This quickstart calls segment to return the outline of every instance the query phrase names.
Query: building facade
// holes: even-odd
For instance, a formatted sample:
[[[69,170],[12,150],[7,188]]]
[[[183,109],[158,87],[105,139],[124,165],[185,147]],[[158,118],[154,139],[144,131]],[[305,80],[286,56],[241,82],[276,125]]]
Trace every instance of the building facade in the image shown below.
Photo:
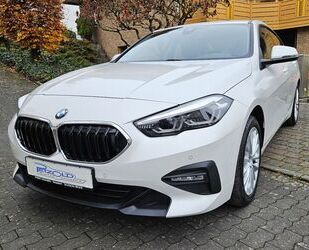
[[[63,5],[63,22],[65,26],[68,30],[73,31],[76,35],[78,39],[82,39],[81,38],[78,34],[77,29],[76,18],[77,20],[80,10],[80,9],[78,5],[64,4]]]
[[[229,7],[219,5],[217,9],[217,15],[209,20],[260,20],[265,22],[278,33],[285,45],[296,47],[301,54],[309,54],[309,0],[257,0],[253,1],[243,0],[231,0]],[[190,22],[196,22],[207,21],[201,14],[197,14]]]

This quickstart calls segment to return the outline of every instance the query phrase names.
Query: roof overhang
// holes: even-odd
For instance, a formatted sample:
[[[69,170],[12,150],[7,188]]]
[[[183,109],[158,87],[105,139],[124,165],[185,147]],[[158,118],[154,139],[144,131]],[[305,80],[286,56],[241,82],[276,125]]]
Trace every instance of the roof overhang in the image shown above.
[[[81,5],[82,0],[64,0],[63,3],[63,4],[74,5]]]

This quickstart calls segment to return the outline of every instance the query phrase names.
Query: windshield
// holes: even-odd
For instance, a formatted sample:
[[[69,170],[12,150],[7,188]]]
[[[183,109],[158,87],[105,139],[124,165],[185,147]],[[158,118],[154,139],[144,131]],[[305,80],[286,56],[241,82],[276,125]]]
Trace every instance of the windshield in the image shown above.
[[[250,53],[250,24],[213,24],[211,25],[200,25],[184,26],[153,33],[142,40],[126,52],[117,62],[134,62],[157,61],[207,60],[214,59],[231,59],[248,57]]]

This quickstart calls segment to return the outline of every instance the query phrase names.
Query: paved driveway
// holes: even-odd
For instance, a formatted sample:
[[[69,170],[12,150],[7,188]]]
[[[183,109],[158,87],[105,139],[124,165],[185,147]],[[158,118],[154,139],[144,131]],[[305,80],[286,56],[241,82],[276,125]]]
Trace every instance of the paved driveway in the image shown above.
[[[264,248],[273,249],[309,249],[309,185],[303,182],[264,170],[262,174],[256,200],[246,208],[238,209],[224,206],[208,214],[188,218],[168,219],[145,218],[125,216],[117,212],[88,208],[53,199],[20,187],[13,182],[11,174],[15,164],[8,149],[6,130],[9,120],[15,111],[17,97],[31,90],[34,85],[19,77],[0,68],[0,179],[0,249],[44,249],[48,248],[63,249],[131,249],[135,248],[148,249],[221,249],[225,248],[236,249]],[[303,116],[300,125],[294,129],[287,129],[281,130],[268,150],[264,159],[264,165],[277,167],[285,165],[301,166],[302,172],[308,164],[306,145],[308,146],[308,128],[303,127],[308,125],[309,105],[302,105]],[[292,155],[293,148],[299,150]],[[303,132],[305,139],[300,136]]]

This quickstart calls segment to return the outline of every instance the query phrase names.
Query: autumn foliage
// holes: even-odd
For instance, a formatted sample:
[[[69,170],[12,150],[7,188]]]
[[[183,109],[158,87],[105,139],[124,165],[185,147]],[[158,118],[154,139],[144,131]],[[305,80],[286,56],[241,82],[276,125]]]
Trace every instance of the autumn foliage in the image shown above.
[[[100,28],[105,31],[114,32],[118,33],[125,44],[129,45],[124,36],[125,31],[134,31],[138,39],[140,38],[140,30],[145,30],[149,32],[152,32],[159,29],[177,25],[181,25],[194,16],[197,12],[201,12],[206,17],[212,16],[216,14],[216,10],[217,4],[229,5],[229,0],[83,0],[81,8],[81,18],[85,18],[91,20]]]
[[[60,44],[65,38],[64,33],[65,29],[62,23],[62,0],[0,0],[0,37],[3,37],[18,44],[22,47],[30,50],[34,57],[39,55],[40,51],[45,51],[52,52],[58,49]]]

